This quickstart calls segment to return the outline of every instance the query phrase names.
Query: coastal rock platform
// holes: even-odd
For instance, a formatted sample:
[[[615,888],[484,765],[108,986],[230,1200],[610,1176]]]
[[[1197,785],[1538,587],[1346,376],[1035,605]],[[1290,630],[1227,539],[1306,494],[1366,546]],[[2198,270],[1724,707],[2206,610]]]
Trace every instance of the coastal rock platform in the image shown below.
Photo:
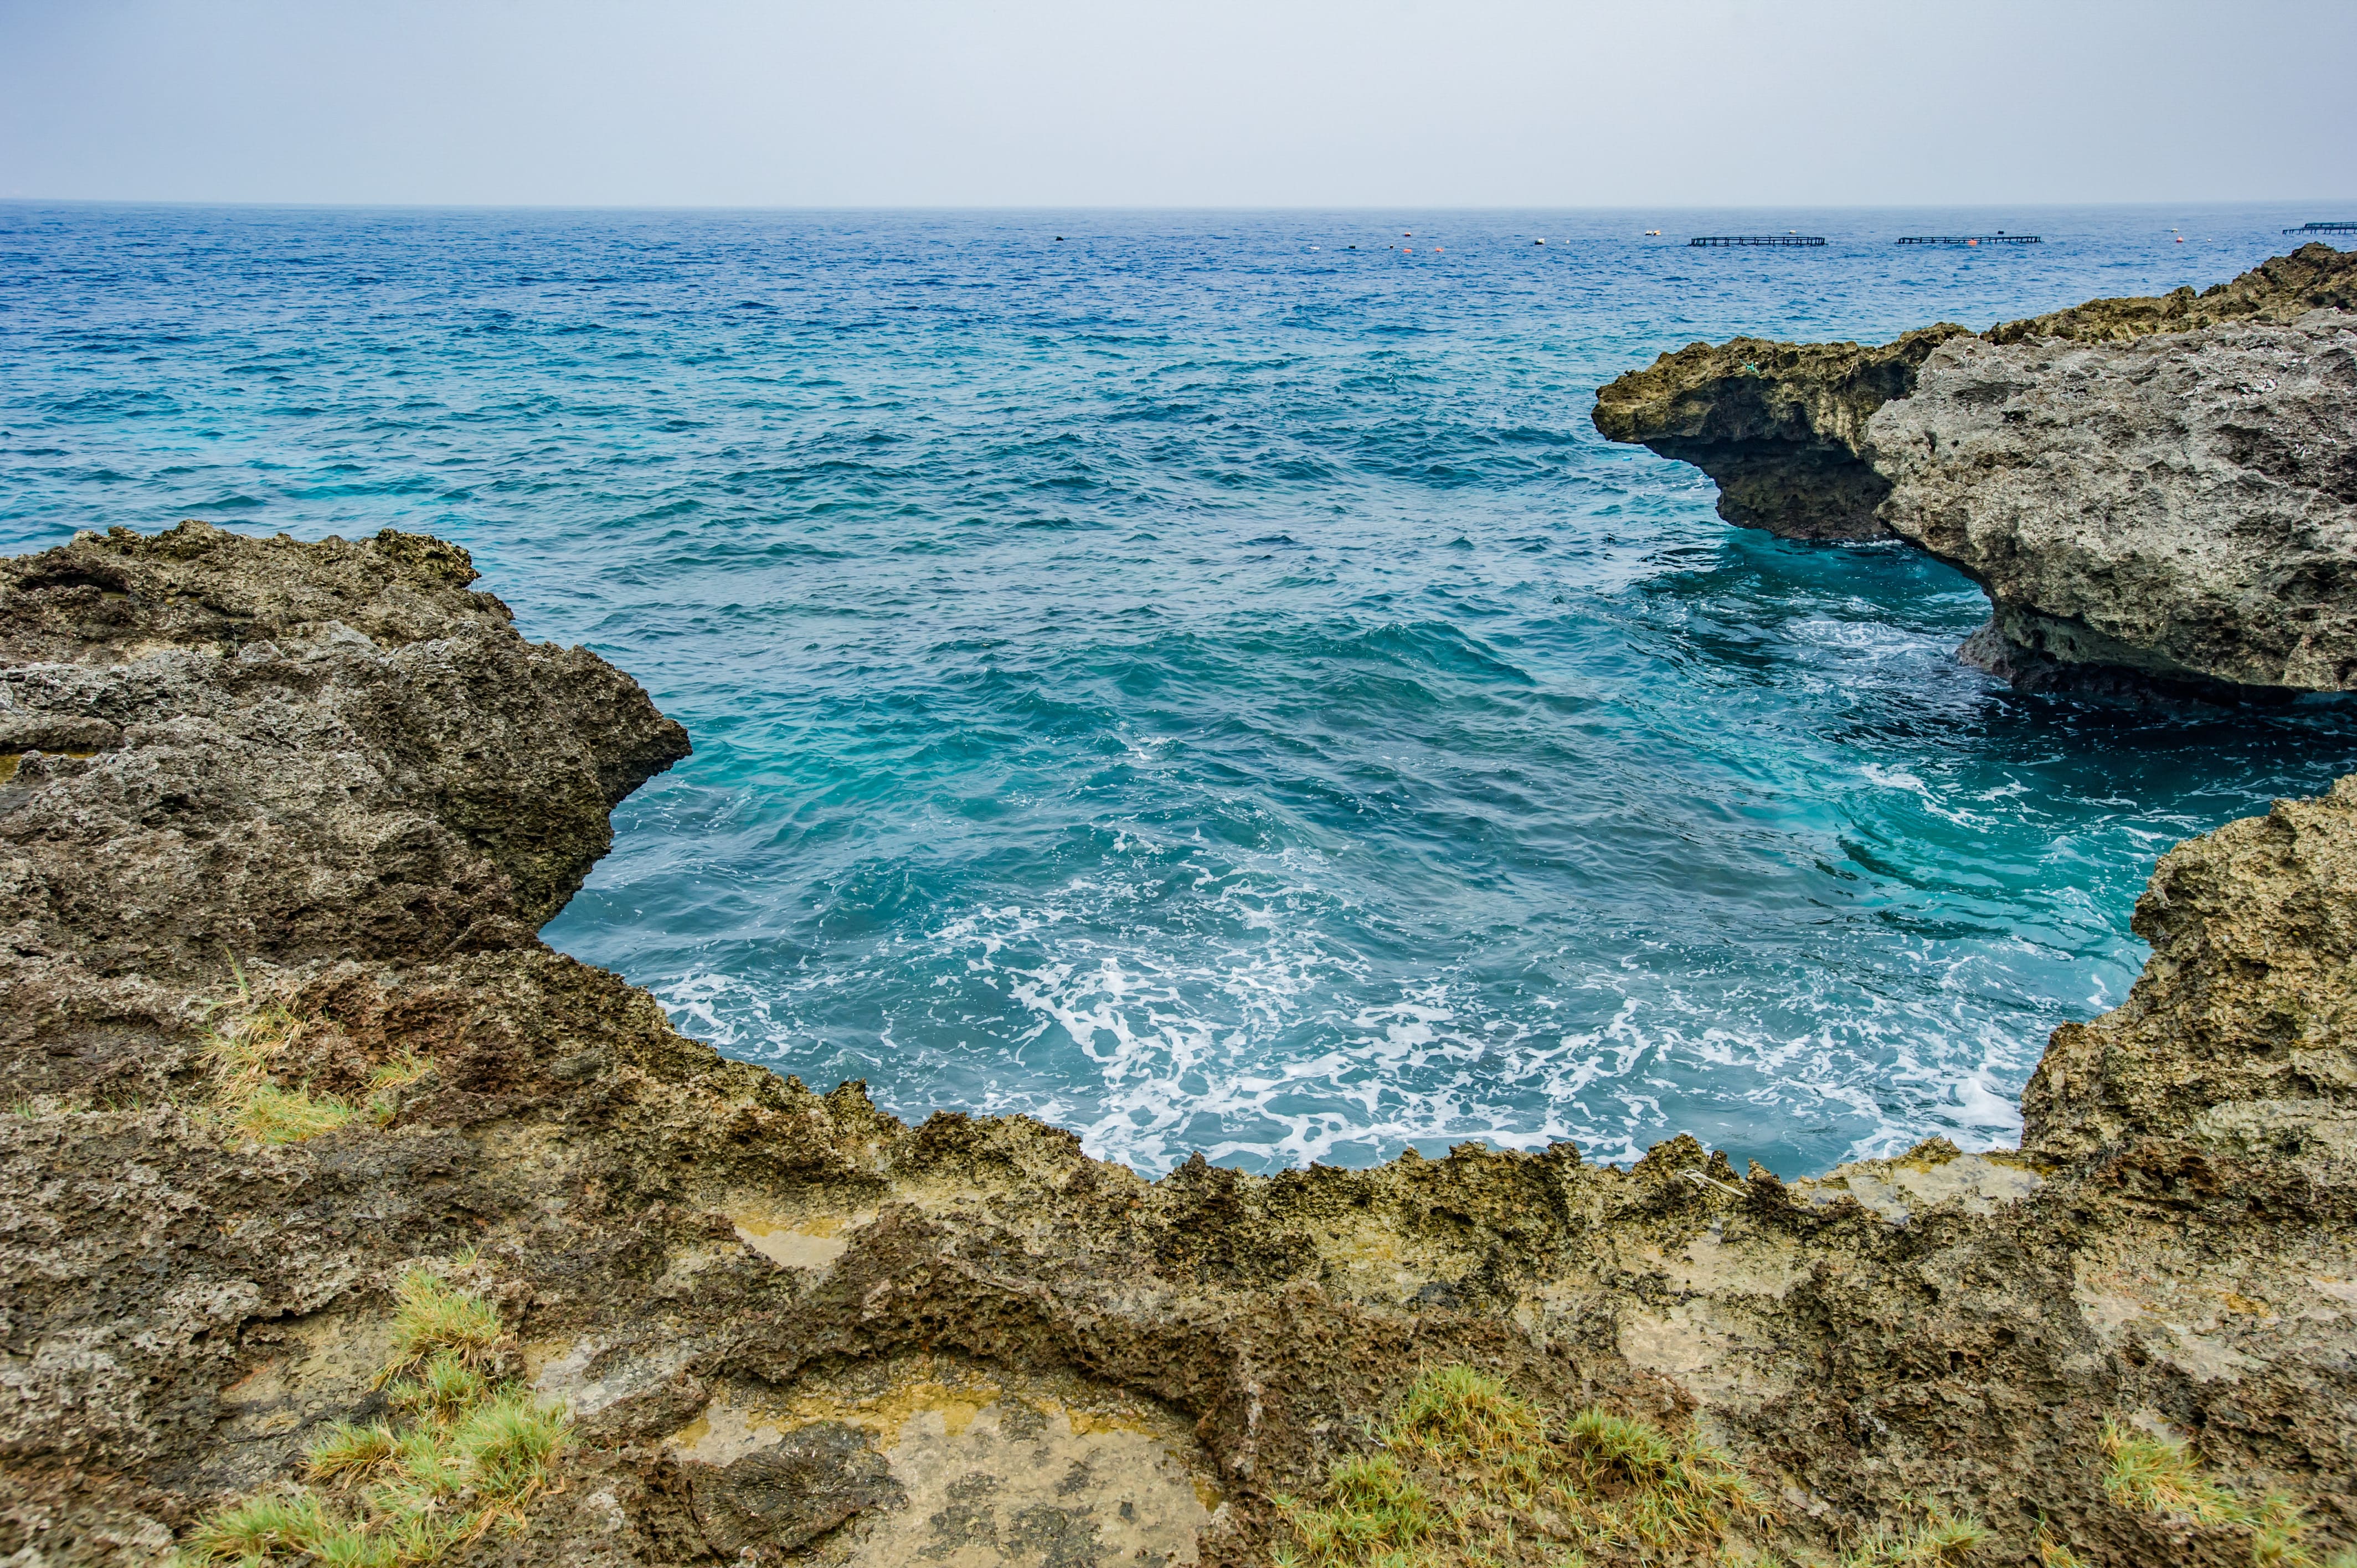
[[[1992,620],[1960,650],[1967,660],[2026,689],[2137,692],[2157,688],[2230,699],[2352,690],[2357,661],[2347,627],[2357,600],[2357,255],[2314,242],[2205,292],[2104,300],[1975,333],[1947,323],[1882,344],[1695,343],[1603,388],[1593,417],[1600,433],[1697,466],[1720,482],[1722,517],[1793,539],[1908,540],[1974,577],[1991,596]]]
[[[2122,1430],[2179,1437],[2234,1491],[2303,1508],[2308,1553],[2357,1540],[2357,780],[2178,847],[2136,913],[2155,956],[2122,1010],[2057,1034],[2029,1093],[2021,1150],[1966,1155],[1945,1144],[1794,1181],[1676,1137],[1627,1170],[1588,1164],[1572,1145],[1253,1176],[1195,1161],[1152,1183],[1038,1122],[942,1113],[909,1127],[846,1083],[822,1094],[683,1037],[647,993],[547,949],[535,936],[606,845],[610,807],[685,751],[686,738],[629,679],[587,652],[526,643],[459,549],[412,535],[304,544],[189,525],[150,538],[118,530],[0,565],[0,875],[7,890],[0,1001],[0,1558],[17,1565],[155,1562],[239,1499],[290,1495],[322,1434],[383,1416],[405,1284],[425,1269],[495,1313],[483,1363],[565,1410],[571,1430],[512,1518],[448,1546],[444,1561],[509,1564],[1265,1563],[1287,1530],[1280,1498],[1309,1492],[1431,1367],[1473,1366],[1549,1408],[1600,1407],[1716,1444],[1768,1503],[1710,1545],[1727,1561],[1834,1562],[1927,1509],[1980,1523],[1976,1561],[2241,1565],[2254,1559],[2248,1525],[2143,1507],[2107,1485],[2106,1442]]]

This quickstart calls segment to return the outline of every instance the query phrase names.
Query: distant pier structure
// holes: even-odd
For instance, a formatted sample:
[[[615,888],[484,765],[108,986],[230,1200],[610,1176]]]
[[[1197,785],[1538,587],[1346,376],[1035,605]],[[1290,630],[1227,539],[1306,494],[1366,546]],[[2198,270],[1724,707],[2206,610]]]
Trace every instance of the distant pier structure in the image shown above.
[[[2357,221],[2318,221],[2304,224],[2296,228],[2287,228],[2281,231],[2286,234],[2318,232],[2338,232],[2357,231]]]
[[[1695,247],[1762,246],[1822,247],[1827,242],[1824,236],[1790,235],[1732,235],[1691,237],[1687,244]]]
[[[2001,231],[1996,234],[1951,236],[1947,235],[1905,236],[1895,241],[1898,245],[1939,245],[1960,246],[1999,245],[2022,245],[2042,243],[2042,237],[2032,234],[2013,234]]]

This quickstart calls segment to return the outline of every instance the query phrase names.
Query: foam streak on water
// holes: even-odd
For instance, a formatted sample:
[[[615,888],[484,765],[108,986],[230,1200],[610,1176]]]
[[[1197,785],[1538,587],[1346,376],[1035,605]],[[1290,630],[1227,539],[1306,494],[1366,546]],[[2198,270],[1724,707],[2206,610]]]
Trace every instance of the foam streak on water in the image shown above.
[[[2128,911],[2166,845],[2357,766],[2357,725],[2333,703],[2261,713],[2136,712],[2015,697],[1949,657],[1986,607],[1964,580],[1901,547],[1811,548],[1725,527],[1695,471],[1597,438],[1587,417],[1599,383],[1698,336],[1880,337],[1943,317],[1977,325],[2111,295],[2220,281],[2274,251],[2289,209],[1996,213],[828,215],[207,210],[0,207],[0,545],[33,549],[90,525],[209,520],[308,536],[400,526],[464,542],[533,636],[587,643],[636,675],[694,735],[697,756],[623,807],[616,849],[548,937],[651,988],[689,1031],[823,1087],[858,1076],[894,1111],[1026,1112],[1080,1131],[1091,1151],[1159,1171],[1196,1149],[1244,1166],[1372,1159],[1468,1138],[1624,1159],[1681,1129],[1793,1175],[1941,1132],[1971,1147],[2012,1138],[2018,1094],[2051,1026],[2116,1004],[2144,958]],[[2004,252],[1892,248],[1896,233],[2035,227],[2049,242]],[[1794,228],[1832,236],[1824,251],[1687,251],[1682,233]]]

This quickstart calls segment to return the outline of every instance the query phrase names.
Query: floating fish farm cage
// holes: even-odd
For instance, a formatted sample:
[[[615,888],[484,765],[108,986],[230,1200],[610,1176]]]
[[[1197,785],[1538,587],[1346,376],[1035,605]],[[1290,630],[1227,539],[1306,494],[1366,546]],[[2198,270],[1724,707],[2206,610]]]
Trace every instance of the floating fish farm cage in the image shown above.
[[[1959,236],[1939,235],[1900,237],[1895,242],[1900,245],[1943,245],[1949,246],[2023,245],[2042,243],[2042,237],[2032,234],[2013,234],[2001,232],[1995,234]]]
[[[1697,247],[1757,246],[1822,247],[1827,243],[1825,237],[1797,235],[1735,235],[1731,236],[1705,236],[1689,239],[1688,245]]]

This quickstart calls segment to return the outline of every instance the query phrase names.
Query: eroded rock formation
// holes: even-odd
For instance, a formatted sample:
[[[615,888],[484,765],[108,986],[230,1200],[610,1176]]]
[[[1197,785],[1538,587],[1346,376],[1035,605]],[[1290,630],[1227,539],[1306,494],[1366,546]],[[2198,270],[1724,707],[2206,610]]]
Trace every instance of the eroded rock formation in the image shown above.
[[[1775,344],[1749,338],[1686,348],[1604,388],[1595,415],[1600,432],[1697,465],[1721,481],[1721,516],[1794,538],[1905,538],[1966,572],[1989,591],[1993,621],[1964,648],[1967,659],[2026,688],[2176,685],[2213,694],[2347,690],[2357,678],[2357,256],[2314,243],[2204,293],[2101,301],[1975,334],[1943,324],[1881,346]]]
[[[1311,1482],[1426,1365],[1464,1360],[1547,1401],[1701,1423],[1777,1506],[1728,1545],[1821,1562],[1928,1499],[1986,1520],[1987,1562],[2035,1561],[2043,1539],[2093,1564],[2247,1563],[2250,1531],[2133,1509],[2104,1487],[2105,1418],[2177,1430],[2244,1488],[2281,1487],[2311,1510],[2313,1547],[2357,1540],[2357,1064],[2347,1016],[2357,919],[2357,782],[2179,848],[2138,913],[2156,957],[2122,1012],[2059,1035],[2032,1091],[2020,1155],[1960,1155],[1944,1144],[1792,1183],[1676,1138],[1628,1171],[1587,1165],[1570,1145],[1254,1177],[1195,1162],[1152,1184],[1036,1122],[942,1114],[909,1128],[846,1085],[823,1096],[678,1036],[648,994],[545,949],[531,934],[603,843],[605,807],[684,747],[635,685],[587,654],[525,644],[456,551],[414,538],[307,546],[188,528],[152,541],[117,533],[7,564],[3,689],[21,760],[0,789],[10,941],[0,956],[0,1059],[15,1113],[0,1117],[0,1554],[22,1564],[149,1561],[222,1501],[293,1483],[304,1444],[337,1419],[371,1420],[395,1283],[430,1260],[499,1305],[507,1368],[572,1409],[575,1434],[517,1535],[490,1531],[454,1554],[481,1563],[1262,1562],[1279,1526],[1272,1498]],[[368,1110],[298,1141],[264,1142],[229,1103],[217,1043],[242,1020],[272,1020],[296,1046],[276,1067],[289,1091]]]
[[[1944,324],[1911,332],[1889,345],[1794,344],[1742,337],[1721,345],[1697,343],[1662,357],[1648,370],[1622,376],[1600,390],[1593,418],[1598,431],[1614,441],[1643,444],[1659,454],[1699,467],[1719,484],[1718,515],[1732,523],[1803,540],[1867,540],[1891,537],[1876,513],[1891,489],[1866,455],[1866,423],[1884,404],[1912,392],[1921,364],[1943,343],[1968,329]]]
[[[2287,326],[2228,325],[2115,344],[2030,338],[2002,346],[1963,337],[1942,346],[1921,368],[1913,394],[1882,407],[1867,423],[1876,467],[1893,485],[1879,515],[1896,532],[1972,575],[1990,595],[1994,618],[1971,655],[1975,662],[2032,689],[2093,669],[2182,683],[2329,692],[2357,688],[2357,314],[2318,310]]]

